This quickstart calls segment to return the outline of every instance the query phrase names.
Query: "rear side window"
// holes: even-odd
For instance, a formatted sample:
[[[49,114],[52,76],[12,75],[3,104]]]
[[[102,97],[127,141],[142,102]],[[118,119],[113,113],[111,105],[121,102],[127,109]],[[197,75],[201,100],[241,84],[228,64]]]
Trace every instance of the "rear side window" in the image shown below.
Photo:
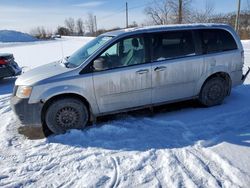
[[[157,33],[153,35],[152,40],[153,61],[159,61],[167,59],[182,57],[192,55],[196,54],[195,53],[195,49],[193,41],[192,32],[190,31],[170,31],[172,32]]]
[[[212,53],[221,52],[226,51],[233,50],[237,49],[237,45],[234,39],[231,34],[227,31],[219,29],[203,29],[205,30],[200,30],[201,38],[202,43],[203,53],[207,54]]]

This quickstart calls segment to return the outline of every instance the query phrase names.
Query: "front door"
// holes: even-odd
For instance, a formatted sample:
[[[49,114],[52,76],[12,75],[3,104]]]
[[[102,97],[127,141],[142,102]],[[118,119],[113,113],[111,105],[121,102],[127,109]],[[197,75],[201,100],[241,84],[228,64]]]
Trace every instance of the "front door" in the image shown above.
[[[106,50],[99,56],[96,59],[93,63],[94,70],[93,77],[95,95],[99,109],[101,113],[109,112],[123,109],[141,106],[146,105],[151,103],[151,63],[146,61],[146,53],[145,42],[144,37],[140,36],[121,39]]]

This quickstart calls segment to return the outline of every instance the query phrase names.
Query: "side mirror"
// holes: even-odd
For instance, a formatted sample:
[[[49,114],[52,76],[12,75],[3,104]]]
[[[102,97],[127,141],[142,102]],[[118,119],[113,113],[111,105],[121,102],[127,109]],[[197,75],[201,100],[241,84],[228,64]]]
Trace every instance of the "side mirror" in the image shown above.
[[[98,58],[95,60],[94,59],[93,66],[94,70],[96,71],[100,71],[104,70],[108,68],[107,64],[104,58],[100,57]]]

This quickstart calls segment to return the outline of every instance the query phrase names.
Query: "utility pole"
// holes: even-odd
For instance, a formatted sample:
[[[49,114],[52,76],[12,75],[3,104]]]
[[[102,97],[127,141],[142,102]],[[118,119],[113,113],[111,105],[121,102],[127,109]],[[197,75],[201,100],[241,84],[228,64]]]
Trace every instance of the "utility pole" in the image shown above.
[[[178,13],[178,23],[181,24],[182,22],[182,0],[179,0],[179,4]]]
[[[94,24],[95,34],[97,31],[97,25],[96,14],[94,17]]]
[[[235,29],[237,33],[239,29],[239,22],[240,16],[240,12],[241,0],[238,0],[238,8],[235,22]]]
[[[128,3],[126,1],[126,28],[128,28]]]

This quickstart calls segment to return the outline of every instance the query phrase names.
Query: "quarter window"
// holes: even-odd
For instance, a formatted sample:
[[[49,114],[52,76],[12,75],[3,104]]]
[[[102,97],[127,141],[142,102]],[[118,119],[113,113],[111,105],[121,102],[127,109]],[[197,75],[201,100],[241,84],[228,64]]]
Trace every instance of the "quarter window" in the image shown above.
[[[172,32],[158,33],[153,35],[152,41],[153,57],[153,61],[159,61],[167,59],[176,58],[193,55],[195,55],[195,49],[193,41],[192,32],[190,31],[174,31]]]
[[[237,49],[237,45],[234,39],[230,33],[224,30],[216,29],[205,29],[200,31],[201,32],[201,36],[203,52],[204,53],[206,54],[219,52]]]
[[[225,51],[237,49],[237,45],[234,39],[231,34],[227,31],[223,30],[220,30],[219,34],[222,42],[222,50]]]

